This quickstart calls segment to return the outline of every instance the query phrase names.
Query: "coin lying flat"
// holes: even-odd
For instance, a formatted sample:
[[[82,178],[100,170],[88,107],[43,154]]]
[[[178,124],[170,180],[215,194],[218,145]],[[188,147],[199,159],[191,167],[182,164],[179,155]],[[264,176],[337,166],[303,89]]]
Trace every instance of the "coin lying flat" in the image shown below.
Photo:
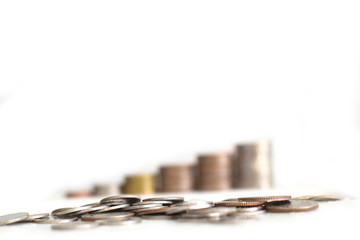
[[[9,214],[1,216],[0,217],[0,225],[5,225],[14,223],[19,222],[29,217],[29,214],[25,212],[20,212],[18,213]]]
[[[174,204],[183,202],[184,200],[184,198],[182,197],[173,196],[170,196],[166,197],[158,197],[143,199],[143,202],[150,201],[170,201]]]
[[[100,224],[93,222],[69,222],[71,223],[55,224],[50,227],[55,230],[71,230],[84,229],[88,229],[93,228],[98,226]]]
[[[84,221],[92,221],[110,219],[123,219],[129,217],[133,217],[135,214],[131,212],[115,212],[111,213],[107,213],[93,214],[88,214],[81,216],[81,219]]]
[[[141,201],[141,197],[137,195],[117,195],[115,196],[107,197],[101,200],[100,203],[100,204],[113,205],[126,203],[130,204],[139,202]]]
[[[93,212],[95,213],[103,213],[119,210],[121,209],[122,210],[127,207],[131,205],[127,204],[120,204],[118,205],[114,205],[110,206],[106,205],[101,205],[99,206],[103,206],[105,207],[99,210]]]
[[[100,220],[96,220],[95,222],[101,225],[113,226],[122,225],[129,225],[139,223],[143,220],[142,219],[138,217],[128,217],[130,218],[120,219],[112,219]]]
[[[309,199],[311,200],[319,202],[333,201],[337,201],[342,200],[342,198],[338,196],[332,195],[321,195],[317,196],[313,196],[312,198]]]
[[[299,196],[291,199],[298,200],[310,200],[314,197],[316,196],[313,195],[307,195],[303,196]]]
[[[40,218],[42,219],[37,219],[33,221],[34,223],[43,224],[60,224],[73,222],[78,220],[78,218],[68,218],[62,219],[58,218],[54,219],[48,218]]]
[[[48,213],[42,213],[38,214],[32,214],[30,215],[25,219],[19,222],[34,222],[35,220],[42,219],[48,219],[50,214]]]
[[[216,206],[233,207],[251,206],[260,206],[264,204],[266,202],[262,201],[242,201],[238,200],[240,201],[229,201],[215,202],[214,205]]]
[[[277,201],[283,201],[290,200],[292,197],[288,195],[283,195],[285,196],[265,196],[251,197],[247,197],[237,198],[237,200],[242,201],[262,201],[266,202]]]
[[[265,207],[266,211],[271,212],[278,213],[297,212],[301,212],[314,210],[318,208],[318,204],[316,201],[308,200],[297,200],[291,199],[293,200],[289,200],[286,202],[283,201],[279,202],[270,202],[265,204]]]

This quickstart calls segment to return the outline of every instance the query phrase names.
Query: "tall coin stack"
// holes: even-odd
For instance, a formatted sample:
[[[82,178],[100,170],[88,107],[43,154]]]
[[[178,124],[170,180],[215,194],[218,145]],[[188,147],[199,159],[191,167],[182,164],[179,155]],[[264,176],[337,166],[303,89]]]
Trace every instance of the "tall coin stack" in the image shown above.
[[[194,178],[195,180],[194,173],[194,166],[192,165],[171,165],[167,166],[162,166],[160,169],[160,176],[161,180],[160,185],[160,191],[165,192],[184,192],[193,191],[195,183]]]
[[[232,188],[232,183],[231,158],[229,153],[225,152],[224,153],[204,154],[198,156],[198,170],[197,168],[198,176],[198,181],[197,185],[199,190],[226,190]]]
[[[140,174],[138,175],[130,175],[126,176],[125,181],[126,182],[122,185],[121,192],[125,194],[143,194],[141,195],[153,194],[155,191],[155,185],[154,176],[151,174]]]
[[[251,143],[237,145],[233,161],[234,167],[233,166],[234,174],[234,188],[268,188],[272,187],[271,154],[271,146],[270,142],[264,141],[263,142]]]

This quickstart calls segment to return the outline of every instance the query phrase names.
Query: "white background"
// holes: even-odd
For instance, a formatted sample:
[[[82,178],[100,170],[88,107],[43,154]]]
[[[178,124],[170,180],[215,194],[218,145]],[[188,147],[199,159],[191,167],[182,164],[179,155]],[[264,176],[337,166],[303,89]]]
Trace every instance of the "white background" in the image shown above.
[[[359,114],[360,24],[360,8],[357,1],[202,1],[195,0],[167,1],[65,1],[0,1],[0,187],[5,203],[22,202],[25,195],[27,199],[47,199],[68,189],[89,187],[98,182],[120,182],[126,174],[155,172],[162,163],[195,162],[196,155],[201,152],[233,149],[234,144],[249,140],[272,139],[274,146],[274,173],[276,187],[319,186],[355,196],[360,196],[358,188],[360,155],[359,148],[360,124]]]

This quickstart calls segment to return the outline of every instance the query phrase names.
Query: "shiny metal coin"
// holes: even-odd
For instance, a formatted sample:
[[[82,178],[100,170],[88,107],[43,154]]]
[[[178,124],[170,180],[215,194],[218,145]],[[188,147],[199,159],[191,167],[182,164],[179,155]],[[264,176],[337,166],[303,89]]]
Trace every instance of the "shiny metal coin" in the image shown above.
[[[311,198],[309,199],[311,200],[319,202],[335,201],[338,201],[344,199],[338,196],[332,195],[320,195],[318,196],[314,196]]]
[[[101,204],[107,204],[107,205],[119,203],[119,204],[124,203],[126,203],[131,204],[136,203],[141,201],[141,197],[137,195],[117,195],[115,196],[107,197],[101,200],[100,203]]]
[[[163,207],[163,205],[161,204],[143,204],[141,205],[134,205],[124,208],[124,211],[131,211],[145,209],[149,209],[159,207]]]
[[[29,214],[25,212],[20,212],[18,213],[9,214],[1,216],[0,217],[0,225],[5,225],[14,223],[19,222],[29,217]]]
[[[199,200],[190,200],[185,202],[171,205],[167,213],[168,214],[170,215],[177,214],[185,212],[189,210],[194,210],[205,209],[213,207],[213,203],[209,201]]]
[[[75,230],[86,229],[90,229],[98,226],[100,224],[93,222],[69,222],[71,223],[55,224],[50,227],[55,230]]]
[[[316,201],[308,200],[295,200],[293,199],[286,202],[283,201],[279,202],[270,202],[265,204],[265,207],[266,211],[271,212],[278,213],[297,212],[301,212],[314,210],[318,208],[318,204]]]
[[[128,217],[130,218],[120,219],[114,219],[100,220],[96,220],[95,222],[101,225],[113,226],[118,225],[130,225],[138,223],[141,223],[142,219],[138,217]]]
[[[316,196],[313,195],[308,195],[304,196],[299,196],[291,199],[298,200],[310,200],[314,197]]]
[[[227,201],[215,202],[214,204],[215,206],[232,207],[237,207],[256,206],[260,206],[264,204],[266,202],[262,201],[242,201],[238,200],[240,201]]]
[[[256,206],[252,207],[239,207],[237,208],[237,212],[251,212],[263,210],[266,207],[262,206]]]
[[[74,222],[78,220],[78,218],[71,218],[61,219],[59,218],[55,219],[47,218],[43,218],[41,219],[37,219],[33,221],[34,223],[43,224],[60,224]]]
[[[94,221],[99,220],[116,219],[122,219],[135,216],[135,214],[131,212],[115,212],[111,213],[107,213],[91,214],[87,214],[82,216],[81,219],[84,221]]]
[[[141,205],[154,204],[168,205],[172,205],[173,203],[172,201],[168,201],[161,200],[157,201],[145,201],[132,204],[132,206],[137,206]]]
[[[247,197],[237,198],[238,201],[255,201],[264,202],[279,201],[283,201],[290,200],[292,197],[288,195],[283,195],[281,196],[263,196],[251,197]]]
[[[184,198],[183,197],[173,196],[168,196],[166,197],[156,197],[144,199],[143,198],[143,202],[150,201],[170,201],[174,204],[183,202],[184,200]]]
[[[101,205],[99,206],[103,206],[105,207],[101,209],[93,212],[94,213],[98,214],[99,213],[103,213],[115,211],[120,210],[122,211],[125,208],[131,205],[127,204],[120,204],[118,205],[114,205],[110,206],[106,205]]]
[[[142,209],[137,210],[134,212],[138,215],[142,215],[155,214],[165,214],[170,207],[164,206],[160,206],[162,207],[157,207]]]
[[[29,217],[19,222],[34,222],[35,220],[42,219],[49,219],[50,214],[48,213],[42,213],[38,214],[33,214],[29,215]]]
[[[224,207],[212,207],[214,208],[209,208],[205,209],[188,211],[187,213],[181,215],[181,218],[209,218],[220,217],[235,213],[237,211],[236,208]]]
[[[96,213],[107,209],[110,208],[109,206],[105,205],[83,205],[85,206],[89,206],[89,208],[82,210],[78,212],[75,212],[74,215],[79,216],[90,213],[92,213],[96,212]]]
[[[51,214],[53,217],[62,218],[72,217],[85,210],[91,209],[94,207],[92,206],[81,206],[81,207],[63,208],[57,209],[53,211],[52,212]]]

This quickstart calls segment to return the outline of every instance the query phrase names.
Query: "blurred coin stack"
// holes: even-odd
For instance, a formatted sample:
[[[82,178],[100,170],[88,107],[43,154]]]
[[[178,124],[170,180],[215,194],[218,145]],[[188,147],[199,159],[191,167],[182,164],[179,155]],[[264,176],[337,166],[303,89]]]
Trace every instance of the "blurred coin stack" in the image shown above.
[[[154,176],[151,174],[141,174],[137,175],[130,175],[126,176],[125,181],[121,189],[121,192],[127,194],[143,194],[141,195],[153,194],[155,191],[155,185]]]
[[[204,154],[198,156],[197,174],[198,178],[197,186],[199,190],[226,190],[232,188],[232,171],[231,166],[232,166],[230,154],[226,152],[222,153]]]
[[[114,184],[112,183],[110,184],[97,184],[94,186],[93,193],[94,195],[99,196],[116,195],[120,193],[120,188],[118,184]]]
[[[271,146],[270,142],[264,141],[263,142],[251,143],[237,145],[233,161],[234,188],[268,188],[272,187],[272,180],[271,157]]]
[[[194,170],[194,166],[192,165],[170,165],[168,166],[162,166],[160,169],[160,186],[162,186],[158,189],[162,192],[184,192],[193,191],[194,189],[195,181]]]

